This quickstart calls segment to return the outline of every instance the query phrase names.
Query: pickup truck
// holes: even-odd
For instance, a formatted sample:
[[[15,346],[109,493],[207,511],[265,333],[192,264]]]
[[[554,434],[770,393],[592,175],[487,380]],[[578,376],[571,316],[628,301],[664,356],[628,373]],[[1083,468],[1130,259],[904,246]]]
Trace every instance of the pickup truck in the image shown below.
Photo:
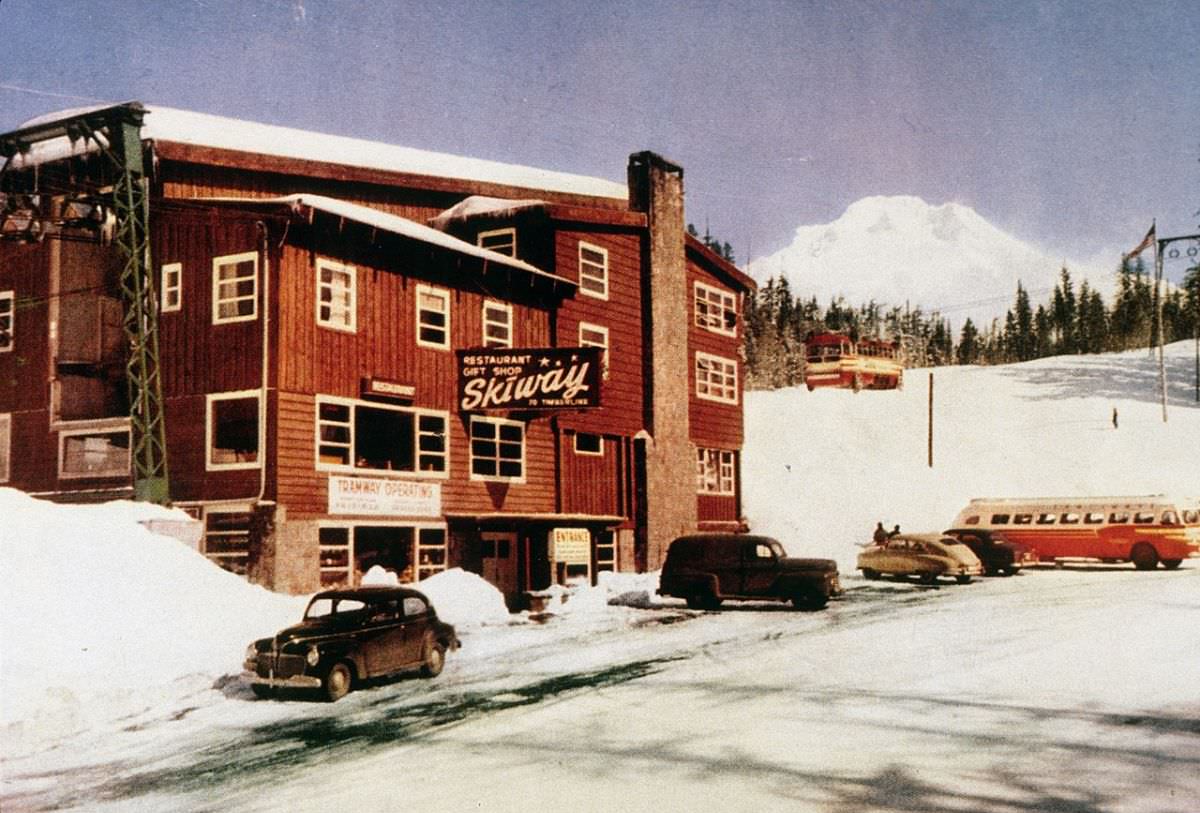
[[[710,533],[681,536],[670,544],[660,578],[659,594],[683,599],[693,609],[717,609],[724,600],[771,600],[790,601],[798,609],[820,609],[825,607],[829,599],[842,594],[836,562],[829,559],[790,558],[778,540],[760,535]]]

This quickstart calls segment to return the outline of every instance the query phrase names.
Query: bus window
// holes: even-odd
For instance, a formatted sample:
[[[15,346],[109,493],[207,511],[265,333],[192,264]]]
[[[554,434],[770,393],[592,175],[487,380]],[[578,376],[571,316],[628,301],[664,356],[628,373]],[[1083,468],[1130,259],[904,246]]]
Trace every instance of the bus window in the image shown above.
[[[1154,515],[1152,512],[1144,511],[1139,511],[1134,516],[1134,524],[1152,524],[1154,521]]]
[[[1061,521],[1064,524],[1077,524],[1079,521],[1079,514],[1070,512],[1062,514]]]
[[[1176,525],[1178,522],[1175,512],[1171,510],[1167,510],[1163,512],[1161,521],[1163,525]]]
[[[965,520],[964,524],[968,526],[978,525],[980,519],[978,515],[972,515]]]
[[[1084,517],[1084,522],[1087,524],[1101,524],[1104,520],[1104,514],[1097,512],[1087,512]]]
[[[1112,512],[1109,517],[1109,523],[1120,524],[1127,523],[1129,520],[1129,514],[1126,512]]]
[[[1032,522],[1033,518],[1032,514],[1016,514],[1013,519],[1013,524],[1022,525],[1026,525]]]
[[[1051,513],[1040,513],[1037,519],[1037,524],[1045,525],[1050,524],[1054,524],[1056,520],[1056,515]]]
[[[1008,524],[1010,518],[1010,514],[994,514],[991,518],[991,524],[998,525]]]

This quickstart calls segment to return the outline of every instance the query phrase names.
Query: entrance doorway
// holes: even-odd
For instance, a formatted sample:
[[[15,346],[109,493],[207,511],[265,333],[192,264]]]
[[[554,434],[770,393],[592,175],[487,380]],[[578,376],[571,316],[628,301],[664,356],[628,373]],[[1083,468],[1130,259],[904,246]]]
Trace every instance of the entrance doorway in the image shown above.
[[[517,534],[513,532],[482,532],[480,536],[481,542],[481,574],[484,579],[494,585],[507,596],[518,592],[517,546]]]

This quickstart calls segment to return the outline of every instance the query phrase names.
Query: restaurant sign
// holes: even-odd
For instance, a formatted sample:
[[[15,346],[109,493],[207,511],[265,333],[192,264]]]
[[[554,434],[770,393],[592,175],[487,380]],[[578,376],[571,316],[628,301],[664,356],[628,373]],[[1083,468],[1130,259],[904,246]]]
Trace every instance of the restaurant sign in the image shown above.
[[[569,348],[538,348],[526,349],[492,348],[457,351],[459,372],[458,381],[459,407],[464,411],[505,410],[573,410],[600,406],[600,390],[602,347],[573,347]]]
[[[377,516],[427,517],[441,516],[441,484],[436,482],[419,482],[378,478],[334,476],[329,477],[328,489],[329,515],[351,514]]]

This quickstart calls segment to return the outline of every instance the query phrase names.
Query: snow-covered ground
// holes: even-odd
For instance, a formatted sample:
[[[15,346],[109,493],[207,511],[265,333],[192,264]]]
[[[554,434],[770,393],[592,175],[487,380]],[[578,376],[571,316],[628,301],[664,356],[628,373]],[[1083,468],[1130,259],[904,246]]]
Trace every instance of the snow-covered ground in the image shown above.
[[[928,372],[910,371],[902,392],[790,391],[748,394],[744,492],[753,529],[778,536],[793,554],[838,559],[848,595],[822,613],[796,613],[778,605],[743,605],[707,614],[655,596],[656,575],[614,575],[599,587],[565,592],[547,621],[498,611],[498,594],[473,575],[454,570],[423,583],[442,615],[458,625],[464,644],[435,681],[403,679],[351,695],[337,704],[256,701],[237,677],[245,644],[298,618],[305,598],[276,595],[220,571],[184,543],[149,532],[139,521],[169,519],[171,512],[144,505],[55,506],[0,488],[0,608],[0,809],[146,810],[519,810],[566,806],[579,810],[1064,811],[1180,811],[1200,810],[1200,559],[1172,572],[1138,573],[1128,566],[1052,570],[941,588],[860,580],[853,572],[855,555],[877,520],[913,531],[942,529],[972,495],[1199,493],[1200,407],[1193,401],[1191,344],[1168,347],[1171,400],[1166,424],[1156,397],[1155,362],[1144,353],[1051,359],[1018,366],[935,370],[933,467],[927,462]]]

